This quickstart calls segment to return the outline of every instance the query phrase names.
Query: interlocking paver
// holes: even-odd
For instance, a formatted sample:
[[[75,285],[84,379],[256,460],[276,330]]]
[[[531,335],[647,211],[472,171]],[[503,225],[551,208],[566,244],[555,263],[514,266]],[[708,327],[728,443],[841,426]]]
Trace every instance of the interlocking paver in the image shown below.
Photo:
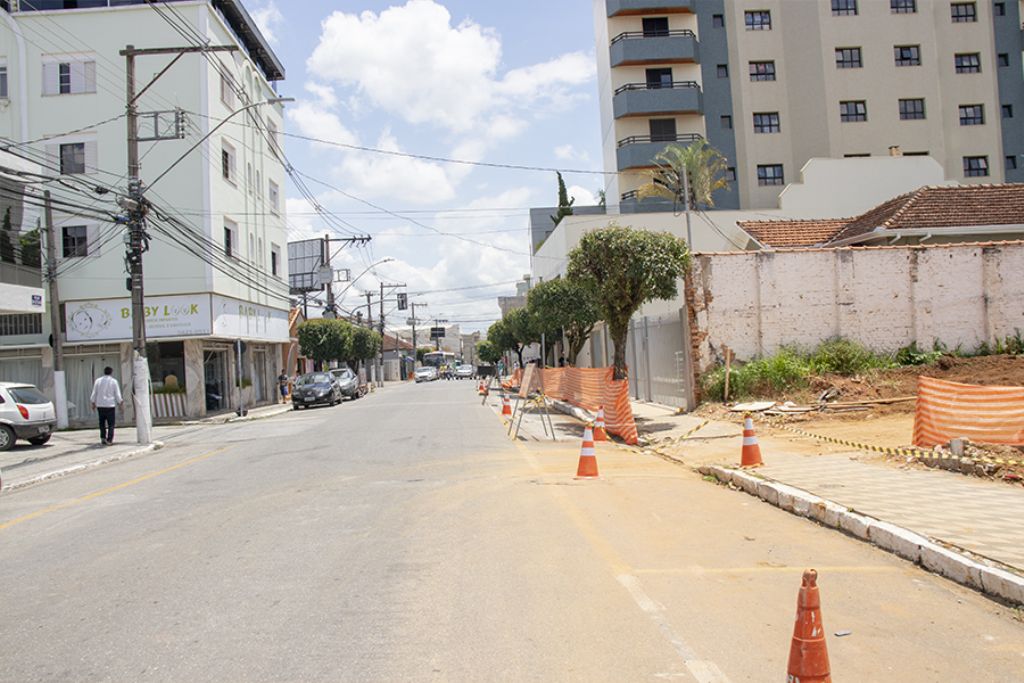
[[[947,542],[1024,571],[1024,539],[1020,528],[1024,515],[1024,489],[1008,486],[1002,483],[976,479],[950,472],[895,468],[890,465],[859,460],[860,453],[837,453],[815,456],[799,455],[773,451],[759,473],[781,482],[798,487],[863,513],[901,526],[938,540]]]

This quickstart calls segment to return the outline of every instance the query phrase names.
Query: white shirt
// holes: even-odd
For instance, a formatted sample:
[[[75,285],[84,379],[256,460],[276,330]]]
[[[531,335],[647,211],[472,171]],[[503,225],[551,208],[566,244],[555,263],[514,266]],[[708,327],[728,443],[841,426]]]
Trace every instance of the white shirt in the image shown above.
[[[118,381],[110,375],[104,375],[95,380],[90,400],[96,407],[110,408],[115,407],[123,401],[120,388]]]

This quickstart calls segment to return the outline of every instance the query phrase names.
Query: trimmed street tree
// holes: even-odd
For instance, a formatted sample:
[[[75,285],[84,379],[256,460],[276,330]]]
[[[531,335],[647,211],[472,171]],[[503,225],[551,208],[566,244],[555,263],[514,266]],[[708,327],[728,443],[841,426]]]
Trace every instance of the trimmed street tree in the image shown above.
[[[482,340],[476,344],[476,350],[478,358],[485,363],[490,364],[496,364],[500,359],[502,354],[502,350],[497,348],[495,344],[489,340]]]
[[[364,327],[357,327],[353,326],[351,347],[351,351],[347,359],[354,362],[369,360],[375,357],[381,350],[382,337],[379,333]]]
[[[346,321],[338,319],[314,319],[301,323],[297,328],[297,334],[301,350],[303,355],[313,359],[319,368],[329,361],[341,361],[351,356],[352,348],[352,326]]]
[[[24,266],[37,268],[41,267],[40,233],[37,228],[22,235],[19,240],[21,252],[21,261]]]
[[[546,330],[554,330],[556,337],[564,330],[567,347],[566,360],[571,365],[575,365],[578,356],[589,338],[595,324],[601,317],[597,299],[592,289],[585,286],[579,281],[567,278],[560,278],[541,283],[533,288],[528,295],[528,308],[538,322],[540,328]]]
[[[602,318],[607,325],[614,345],[614,378],[626,379],[625,348],[629,323],[632,316],[644,303],[657,299],[672,299],[678,294],[677,282],[689,268],[690,255],[685,241],[668,232],[649,232],[611,224],[607,227],[587,233],[569,255],[568,276],[594,291]]]
[[[488,329],[487,334],[487,338],[501,354],[507,351],[517,351],[517,344],[506,323],[504,319],[494,322]]]
[[[520,366],[525,368],[522,353],[526,346],[540,341],[541,334],[534,316],[525,308],[520,308],[510,311],[503,319],[505,328],[512,341],[511,349],[516,353]]]
[[[2,227],[0,227],[0,260],[10,263],[17,263],[14,241],[15,234],[13,229],[11,217],[11,208],[7,207],[2,220]]]

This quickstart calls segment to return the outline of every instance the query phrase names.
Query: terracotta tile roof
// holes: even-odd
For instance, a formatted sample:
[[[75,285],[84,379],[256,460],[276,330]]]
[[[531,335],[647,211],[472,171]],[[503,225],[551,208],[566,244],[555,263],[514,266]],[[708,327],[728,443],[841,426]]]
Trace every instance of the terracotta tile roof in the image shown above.
[[[383,342],[385,351],[392,351],[395,349],[396,341],[396,336],[386,333],[385,332]],[[412,350],[413,348],[411,343],[398,337],[398,346],[400,350]]]
[[[927,186],[889,200],[852,219],[832,219],[738,222],[740,227],[767,247],[808,247],[832,243],[870,233],[877,228],[894,230],[901,229],[983,226],[992,225],[1024,225],[1024,183],[942,186]]]
[[[832,239],[852,219],[839,219],[782,220],[774,221],[740,221],[737,225],[767,247],[777,248],[794,247],[808,247],[822,244]]]

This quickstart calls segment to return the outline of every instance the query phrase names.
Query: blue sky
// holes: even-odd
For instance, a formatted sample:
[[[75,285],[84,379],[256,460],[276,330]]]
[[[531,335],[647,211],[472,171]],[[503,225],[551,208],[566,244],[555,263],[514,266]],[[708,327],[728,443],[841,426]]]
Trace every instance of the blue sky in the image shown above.
[[[497,2],[430,0],[286,2],[282,0],[246,0],[247,7],[261,25],[288,71],[279,91],[298,100],[288,105],[287,131],[338,143],[438,157],[534,166],[600,170],[600,136],[596,89],[591,0]],[[327,184],[308,182],[320,203],[357,231],[375,236],[369,249],[344,251],[336,264],[359,274],[370,264],[387,256],[395,260],[375,268],[350,289],[345,303],[354,304],[356,292],[377,286],[374,273],[387,280],[407,283],[409,293],[507,283],[529,272],[527,207],[555,204],[557,187],[554,173],[477,167],[378,154],[286,137],[286,152],[297,170]],[[461,322],[464,329],[484,329],[498,314],[495,297],[514,293],[508,285],[418,295],[413,300],[428,303],[429,316]],[[321,235],[332,230],[291,187],[288,205],[292,237]],[[590,203],[602,183],[600,175],[566,174],[566,181],[580,204]],[[412,219],[421,225],[383,213],[352,196]],[[436,235],[428,228],[461,235],[464,239]]]

